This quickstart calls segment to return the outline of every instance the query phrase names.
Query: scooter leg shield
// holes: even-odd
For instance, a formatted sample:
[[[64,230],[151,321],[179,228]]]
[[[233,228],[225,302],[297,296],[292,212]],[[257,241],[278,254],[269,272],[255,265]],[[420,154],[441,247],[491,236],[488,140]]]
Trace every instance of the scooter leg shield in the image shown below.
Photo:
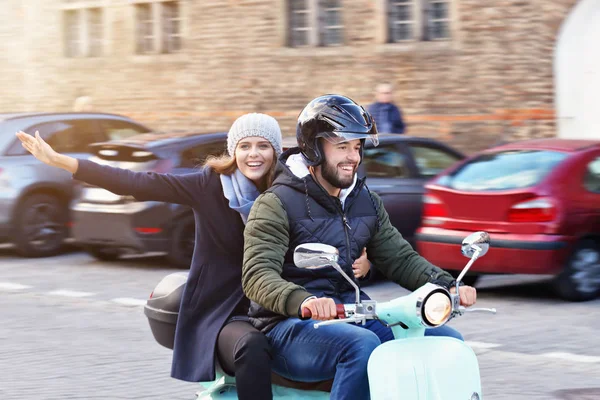
[[[419,337],[402,339],[387,342],[376,348],[369,359],[368,370],[371,398],[373,400],[401,399],[414,400],[459,400],[482,399],[481,386],[478,362],[476,356],[470,347],[460,340],[446,337]]]

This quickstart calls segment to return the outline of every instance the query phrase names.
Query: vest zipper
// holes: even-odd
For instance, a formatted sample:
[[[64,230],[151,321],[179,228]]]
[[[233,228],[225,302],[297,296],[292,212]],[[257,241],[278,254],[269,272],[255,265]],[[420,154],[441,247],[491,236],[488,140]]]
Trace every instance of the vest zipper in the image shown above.
[[[351,266],[354,260],[352,260],[350,244],[349,233],[348,231],[352,229],[350,226],[343,207],[339,198],[332,198],[336,204],[339,213],[342,218],[344,228],[344,232],[346,241],[347,254],[347,258]],[[358,193],[362,188],[364,184],[364,179],[360,179],[362,180],[358,180],[357,185],[354,190]],[[351,205],[358,196],[354,196],[347,204],[347,209]],[[350,277],[353,278],[353,274],[351,272]]]
[[[338,211],[342,219],[344,230],[345,237],[346,241],[347,257],[348,262],[352,265],[351,250],[350,246],[349,231],[351,228],[349,224],[344,210],[342,206],[341,202],[338,197],[336,200]],[[352,273],[351,278],[353,275]]]

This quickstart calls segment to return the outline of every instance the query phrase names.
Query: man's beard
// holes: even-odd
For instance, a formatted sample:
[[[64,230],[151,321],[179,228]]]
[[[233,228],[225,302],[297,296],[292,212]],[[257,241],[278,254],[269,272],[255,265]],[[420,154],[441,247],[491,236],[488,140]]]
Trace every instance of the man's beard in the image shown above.
[[[325,161],[322,165],[321,173],[323,178],[330,184],[334,187],[342,189],[346,189],[350,187],[354,180],[354,176],[356,172],[356,166],[354,169],[352,176],[346,179],[340,177],[337,169],[337,165],[333,166]]]

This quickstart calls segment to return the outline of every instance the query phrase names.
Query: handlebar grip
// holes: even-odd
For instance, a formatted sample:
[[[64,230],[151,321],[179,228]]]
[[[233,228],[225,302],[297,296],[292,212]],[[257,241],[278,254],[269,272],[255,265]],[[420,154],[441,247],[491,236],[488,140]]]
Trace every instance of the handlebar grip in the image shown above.
[[[346,318],[346,313],[345,308],[343,304],[336,304],[336,319],[341,319]],[[304,318],[308,319],[312,318],[312,313],[309,308],[304,307],[302,310],[302,318]]]

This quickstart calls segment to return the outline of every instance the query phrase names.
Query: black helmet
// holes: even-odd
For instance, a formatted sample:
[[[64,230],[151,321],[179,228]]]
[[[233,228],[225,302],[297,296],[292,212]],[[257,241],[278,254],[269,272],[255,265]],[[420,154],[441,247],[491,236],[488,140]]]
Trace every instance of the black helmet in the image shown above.
[[[330,94],[315,98],[303,109],[298,118],[297,129],[296,133],[298,146],[310,166],[317,166],[323,162],[323,153],[318,138],[324,138],[333,143],[339,143],[360,138],[364,146],[364,139],[370,139],[376,147],[378,142],[376,125],[372,117],[366,110],[351,99],[341,95]],[[362,160],[362,146],[361,148],[361,162]]]

